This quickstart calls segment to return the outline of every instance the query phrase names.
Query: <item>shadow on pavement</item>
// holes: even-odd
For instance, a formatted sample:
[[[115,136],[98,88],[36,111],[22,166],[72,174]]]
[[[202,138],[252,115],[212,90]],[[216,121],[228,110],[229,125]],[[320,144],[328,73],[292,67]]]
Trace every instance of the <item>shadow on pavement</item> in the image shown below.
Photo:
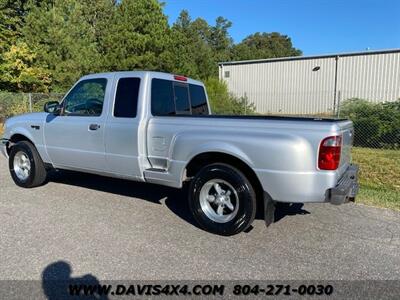
[[[301,203],[277,203],[276,206],[274,217],[274,223],[278,222],[287,216],[303,215],[307,215],[311,213],[303,208],[305,204]],[[264,220],[264,214],[263,205],[258,204],[257,210],[256,219],[260,220]]]
[[[175,214],[187,222],[196,227],[198,226],[190,212],[187,199],[187,188],[177,189],[164,186],[106,177],[84,173],[63,170],[50,172],[48,177],[48,181],[87,188],[114,194],[137,198],[157,204],[161,204],[161,200],[165,199],[165,205]],[[275,224],[286,216],[303,215],[311,214],[308,211],[303,209],[303,203],[278,203],[275,212]],[[256,219],[264,219],[262,205],[258,205]],[[251,229],[246,231],[248,233]]]
[[[98,287],[100,283],[98,279],[91,274],[87,274],[81,277],[71,277],[72,270],[70,264],[64,261],[58,261],[49,265],[43,270],[42,277],[42,286],[45,296],[50,300],[75,299],[96,299],[107,300],[109,296],[103,295],[94,290],[92,294],[85,295],[82,289],[78,292],[75,288],[76,294],[72,295],[71,285],[77,288],[81,285],[88,285],[92,287]]]
[[[161,200],[164,200],[164,204],[176,215],[197,228],[198,226],[190,212],[186,195],[186,189],[176,189],[164,186],[152,184],[112,178],[90,174],[63,170],[58,172],[53,171],[49,173],[48,181],[75,186],[78,186],[90,189],[129,197],[136,198],[156,204],[161,204]]]
[[[305,215],[310,214],[310,212],[306,210],[303,209],[304,204],[302,203],[292,203],[288,204],[284,203],[278,203],[275,213],[275,223],[287,216],[301,215]]]

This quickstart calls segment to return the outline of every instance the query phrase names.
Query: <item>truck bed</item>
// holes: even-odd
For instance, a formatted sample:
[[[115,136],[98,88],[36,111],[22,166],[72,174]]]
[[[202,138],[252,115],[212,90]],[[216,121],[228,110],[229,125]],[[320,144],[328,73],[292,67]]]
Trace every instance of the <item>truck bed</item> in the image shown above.
[[[180,114],[173,116],[180,117],[203,118],[214,118],[219,119],[223,118],[236,119],[262,120],[269,120],[292,121],[305,121],[322,122],[326,122],[331,123],[336,122],[347,121],[347,119],[340,118],[331,118],[309,117],[303,117],[287,116],[283,116],[267,115],[269,116],[261,115],[190,115]]]

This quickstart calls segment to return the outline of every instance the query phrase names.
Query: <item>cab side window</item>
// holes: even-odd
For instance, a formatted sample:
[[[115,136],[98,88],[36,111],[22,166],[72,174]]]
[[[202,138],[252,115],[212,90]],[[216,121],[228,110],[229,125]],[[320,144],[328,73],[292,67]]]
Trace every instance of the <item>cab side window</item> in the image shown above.
[[[66,97],[64,101],[64,115],[79,116],[100,116],[102,112],[103,108],[106,87],[107,85],[107,79],[103,78],[97,78],[95,79],[89,79],[80,81],[71,91]]]
[[[135,118],[137,114],[138,97],[139,93],[140,83],[140,78],[119,78],[117,88],[115,99],[114,108],[114,117],[121,118]]]

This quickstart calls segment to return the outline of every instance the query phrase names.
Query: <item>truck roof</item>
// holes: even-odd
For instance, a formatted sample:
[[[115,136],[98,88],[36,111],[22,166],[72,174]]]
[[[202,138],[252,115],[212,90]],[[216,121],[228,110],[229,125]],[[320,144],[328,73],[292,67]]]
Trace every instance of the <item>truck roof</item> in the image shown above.
[[[83,76],[81,79],[97,78],[103,75],[111,75],[116,74],[114,75],[132,76],[143,77],[147,75],[148,75],[152,78],[157,78],[176,81],[183,81],[176,78],[179,78],[177,77],[185,78],[185,82],[192,84],[200,85],[203,86],[204,84],[200,81],[181,75],[155,71],[145,71],[139,70],[141,71],[118,71],[112,72],[94,73]]]

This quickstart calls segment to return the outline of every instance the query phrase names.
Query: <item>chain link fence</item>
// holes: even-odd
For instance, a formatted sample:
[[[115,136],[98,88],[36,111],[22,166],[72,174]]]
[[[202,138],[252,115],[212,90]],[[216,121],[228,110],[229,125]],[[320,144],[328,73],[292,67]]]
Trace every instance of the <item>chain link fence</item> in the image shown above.
[[[273,92],[262,95],[258,92],[249,92],[235,97],[243,103],[242,113],[245,107],[254,106],[256,114],[304,117],[310,117],[346,119],[352,120],[354,124],[355,132],[354,146],[378,149],[393,149],[400,150],[400,98],[396,100],[390,101],[369,100],[355,97],[343,99],[343,95],[339,92],[336,99],[333,99],[332,93],[324,91],[318,91],[314,92],[290,93]]]
[[[385,149],[391,149],[400,150],[400,100],[389,102],[372,103],[361,99],[352,99],[345,101],[340,105],[338,113],[339,117],[353,120],[355,130],[354,139],[354,145],[361,147]]]
[[[13,116],[29,112],[38,112],[43,111],[44,104],[49,101],[60,101],[65,94],[57,93],[16,93],[0,92],[0,123],[4,123],[5,119]]]
[[[292,101],[285,101],[284,97],[277,100],[267,96],[262,111],[268,111],[264,114],[270,115],[303,116],[344,118],[350,119],[354,122],[355,132],[354,146],[362,147],[400,150],[400,100],[389,102],[372,102],[365,100],[355,98],[341,101],[335,104],[334,101],[321,101],[317,106],[312,103],[316,101],[304,102],[302,106]],[[3,123],[6,118],[28,112],[36,112],[43,111],[44,104],[49,101],[60,101],[64,94],[58,93],[14,93],[0,92],[0,123]],[[249,99],[249,96],[239,98],[244,107],[241,113],[244,114],[254,113],[254,109],[260,112],[260,108],[253,105]],[[211,96],[218,101],[218,95]],[[309,99],[315,98],[315,95],[310,95]]]

